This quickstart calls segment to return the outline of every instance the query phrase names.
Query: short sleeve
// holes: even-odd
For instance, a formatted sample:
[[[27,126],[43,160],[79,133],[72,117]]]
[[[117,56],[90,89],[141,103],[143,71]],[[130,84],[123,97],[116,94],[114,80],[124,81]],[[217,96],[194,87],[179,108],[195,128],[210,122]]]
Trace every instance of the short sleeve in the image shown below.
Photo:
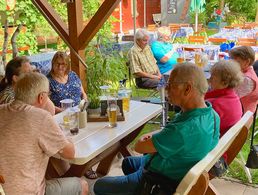
[[[166,51],[165,51],[160,43],[156,42],[154,42],[151,47],[151,49],[155,58],[159,61],[166,55]]]
[[[55,122],[53,117],[48,113],[46,113],[44,118],[42,121],[42,127],[40,131],[39,138],[39,145],[42,150],[49,156],[52,156],[58,152],[62,149],[69,143],[67,139],[65,137],[62,131],[56,122]]]
[[[235,89],[238,96],[241,98],[248,95],[249,94],[253,91],[255,86],[255,82],[250,78],[248,77],[244,77],[244,81]]]
[[[140,63],[137,55],[136,52],[135,52],[131,49],[128,55],[129,57],[130,62],[130,66],[132,73],[133,74],[139,72],[143,71],[142,70],[140,66]]]
[[[174,155],[181,152],[183,150],[184,146],[183,138],[180,132],[180,128],[176,126],[178,125],[172,124],[168,124],[162,131],[158,133],[153,135],[152,139],[154,146],[157,151],[163,158],[167,158],[172,155]]]

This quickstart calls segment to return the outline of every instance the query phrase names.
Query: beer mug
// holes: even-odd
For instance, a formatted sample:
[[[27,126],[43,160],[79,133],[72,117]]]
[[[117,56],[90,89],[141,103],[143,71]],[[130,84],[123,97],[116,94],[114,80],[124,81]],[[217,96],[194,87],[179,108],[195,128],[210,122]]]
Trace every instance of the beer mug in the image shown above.
[[[110,94],[107,99],[107,113],[109,121],[109,123],[108,127],[111,127],[112,128],[117,126],[117,110],[118,112],[117,103],[117,98],[116,94]]]

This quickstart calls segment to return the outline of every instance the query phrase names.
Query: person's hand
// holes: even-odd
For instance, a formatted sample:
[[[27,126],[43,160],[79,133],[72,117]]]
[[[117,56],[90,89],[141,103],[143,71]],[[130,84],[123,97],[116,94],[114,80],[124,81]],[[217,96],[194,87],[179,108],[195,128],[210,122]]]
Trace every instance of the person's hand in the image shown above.
[[[143,135],[140,139],[140,141],[143,141],[141,142],[148,140],[149,138],[150,140],[152,136],[149,134],[145,134],[147,135]]]
[[[151,78],[160,80],[162,76],[163,75],[152,75],[152,77]]]

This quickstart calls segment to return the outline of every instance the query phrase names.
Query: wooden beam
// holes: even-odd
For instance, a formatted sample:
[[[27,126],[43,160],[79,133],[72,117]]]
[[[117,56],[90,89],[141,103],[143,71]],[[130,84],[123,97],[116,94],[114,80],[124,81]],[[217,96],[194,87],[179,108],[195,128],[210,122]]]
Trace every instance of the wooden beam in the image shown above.
[[[33,3],[38,9],[50,24],[63,39],[65,42],[69,44],[69,39],[68,28],[64,21],[62,20],[53,8],[47,1],[48,0],[32,0]]]
[[[83,29],[83,7],[82,0],[77,0],[72,3],[67,3],[68,20],[69,32],[69,41],[72,47],[76,53],[78,53],[81,58],[85,61],[85,53],[84,48],[80,49],[80,45],[79,40],[78,38]],[[71,50],[70,55],[71,53],[71,69],[78,74],[81,79],[82,83],[82,84],[85,90],[86,90],[87,86],[86,81],[86,69],[75,54]]]
[[[104,1],[93,17],[91,19],[85,27],[79,36],[80,49],[82,49],[86,47],[87,45],[95,35],[105,22],[112,13],[117,6],[119,4],[120,0],[104,0]]]
[[[78,38],[83,29],[83,13],[82,6],[83,8],[82,1],[83,0],[77,0],[73,2],[75,3],[67,3],[68,21],[70,42],[74,49],[77,50],[79,49],[79,42]]]

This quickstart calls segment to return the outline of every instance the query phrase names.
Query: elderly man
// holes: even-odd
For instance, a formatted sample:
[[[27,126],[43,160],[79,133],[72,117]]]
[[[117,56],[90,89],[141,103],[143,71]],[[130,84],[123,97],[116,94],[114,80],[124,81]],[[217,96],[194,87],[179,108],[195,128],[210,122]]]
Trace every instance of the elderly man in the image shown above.
[[[15,88],[15,99],[12,103],[0,105],[0,116],[1,120],[0,127],[0,172],[4,177],[6,181],[3,187],[6,194],[18,195],[22,194],[55,195],[74,194],[79,195],[83,195],[87,194],[88,188],[86,181],[79,178],[63,178],[46,181],[44,178],[48,162],[50,157],[57,153],[62,157],[68,159],[74,158],[75,149],[73,143],[67,140],[62,131],[54,120],[49,111],[43,110],[43,108],[50,108],[50,111],[54,109],[52,102],[48,99],[49,87],[48,79],[44,75],[37,73],[24,74],[18,81]]]
[[[204,102],[204,95],[209,87],[203,72],[200,68],[190,63],[184,63],[175,66],[170,76],[167,88],[169,103],[180,106],[182,110],[163,130],[142,136],[135,146],[135,150],[140,153],[149,155],[138,157],[128,157],[123,160],[122,167],[125,176],[111,177],[107,177],[97,180],[94,186],[95,195],[120,194],[135,194],[141,180],[143,168],[148,161],[149,165],[147,169],[153,172],[158,173],[167,177],[174,181],[177,185],[187,172],[210,151],[217,145],[219,138],[219,132],[220,120],[217,113],[213,110],[211,104]]]
[[[129,52],[128,57],[129,55],[130,64],[132,73],[136,79],[136,85],[140,88],[156,88],[162,76],[159,70],[154,57],[148,44],[149,38],[148,32],[142,29],[140,29],[135,33],[136,42]]]

